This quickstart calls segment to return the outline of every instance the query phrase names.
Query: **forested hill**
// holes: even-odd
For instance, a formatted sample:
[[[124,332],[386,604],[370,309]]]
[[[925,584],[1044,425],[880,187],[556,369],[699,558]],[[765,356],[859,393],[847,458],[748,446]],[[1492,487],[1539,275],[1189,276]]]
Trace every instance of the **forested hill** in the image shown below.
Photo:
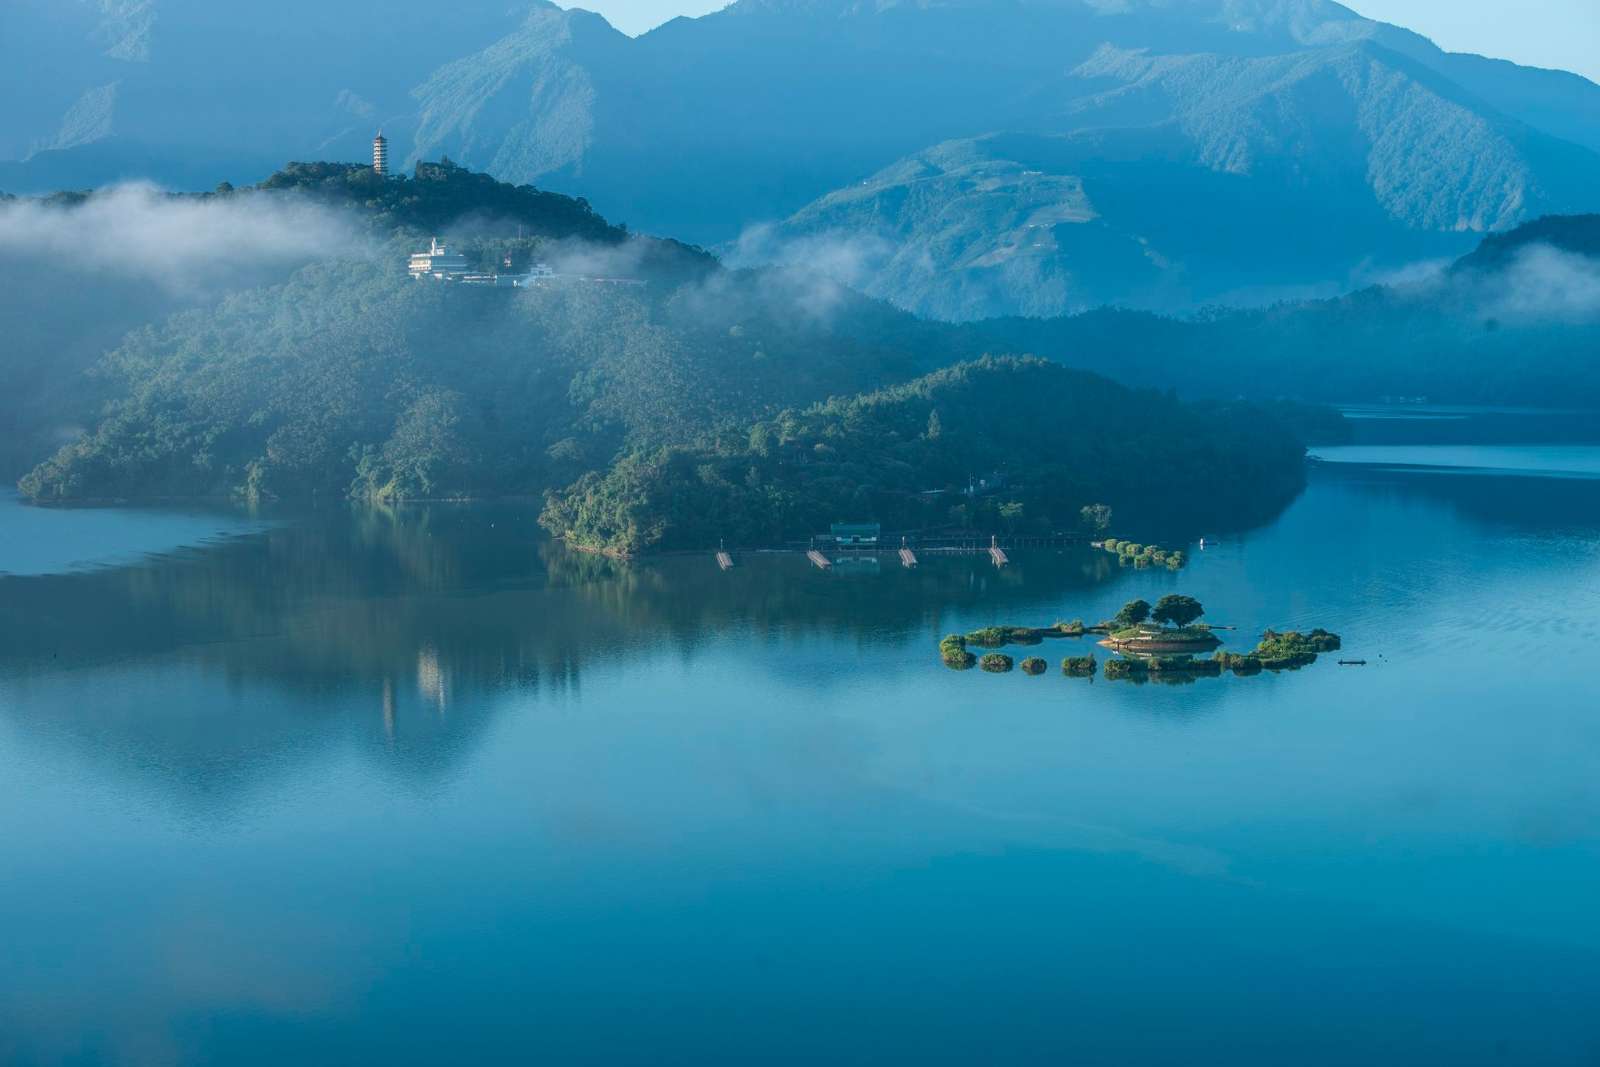
[[[292,162],[256,187],[259,191],[303,193],[329,203],[361,207],[380,225],[395,229],[406,227],[437,231],[473,216],[534,226],[544,235],[615,243],[626,239],[627,229],[609,224],[582,199],[505,183],[445,161],[418,164],[411,175],[379,176],[370,165],[322,162]]]
[[[283,203],[318,207],[317,223],[347,231],[280,278],[149,317],[86,373],[17,391],[12,401],[44,424],[84,426],[63,448],[38,448],[21,488],[40,502],[238,494],[254,498],[407,499],[552,493],[551,525],[578,543],[622,552],[693,543],[710,529],[668,512],[674,500],[713,507],[739,536],[775,538],[864,510],[891,523],[995,522],[1005,504],[1009,522],[1052,528],[1092,502],[1135,508],[1155,497],[1209,507],[1222,499],[1204,485],[1209,470],[1241,489],[1225,501],[1235,515],[1282,503],[1299,480],[1301,445],[1258,412],[1192,409],[1173,399],[1035,362],[990,361],[939,371],[985,355],[982,341],[950,325],[926,322],[802,270],[728,271],[696,248],[628,234],[574,199],[504,185],[446,164],[419,167],[414,177],[380,180],[366,167],[302,163],[255,187],[180,199],[224,212],[195,217],[235,225],[240,213],[276,241],[285,227],[262,230],[262,211]],[[540,287],[509,289],[410,279],[405,256],[429,232],[444,232],[475,261],[548,259],[559,275]],[[1010,494],[974,503],[970,514],[908,506],[912,494],[952,492],[973,466],[1022,474]],[[47,222],[84,210],[122,211],[120,201],[50,206]],[[630,275],[646,285],[613,285],[565,264],[603,264],[602,275]],[[49,333],[37,334],[36,363],[49,364]],[[169,219],[146,202],[134,200],[125,209]]]
[[[440,496],[538,492],[607,465],[619,448],[684,443],[776,410],[906,380],[955,356],[934,329],[845,292],[781,274],[717,274],[673,287],[624,287],[575,281],[537,289],[512,290],[412,281],[397,262],[364,258],[307,265],[282,284],[250,289],[135,331],[96,367],[92,377],[109,399],[95,426],[23,479],[24,490],[39,499],[181,496],[242,492],[273,495]]]
[[[1455,271],[1487,271],[1500,270],[1513,263],[1518,256],[1531,249],[1542,247],[1574,255],[1600,259],[1600,214],[1566,216],[1555,215],[1542,217],[1507,232],[1486,237],[1474,252],[1461,258],[1454,266]]]
[[[582,548],[629,554],[657,547],[688,548],[717,543],[769,544],[814,533],[843,517],[874,518],[894,530],[957,529],[1049,532],[1076,529],[1083,506],[1104,501],[1125,517],[1179,514],[1191,522],[1243,525],[1288,498],[1301,483],[1304,447],[1277,419],[1251,406],[1193,407],[1159,393],[1131,390],[1094,375],[1035,358],[983,357],[899,385],[757,420],[744,434],[721,434],[689,446],[629,449],[605,471],[592,473],[551,497],[542,522],[554,532]],[[974,472],[1004,480],[1001,490],[977,495],[966,493]]]
[[[583,199],[498,181],[446,161],[418,164],[410,174],[378,177],[368,165],[322,162],[289,164],[257,186],[237,188],[225,183],[204,194],[172,194],[146,188],[118,188],[23,199],[0,196],[0,234],[28,252],[0,261],[0,335],[6,339],[0,365],[0,475],[12,480],[95,419],[100,403],[119,387],[115,379],[85,374],[131,330],[160,323],[175,312],[210,308],[228,294],[286,282],[300,268],[333,260],[349,260],[348,269],[334,271],[327,286],[362,276],[358,260],[372,260],[402,275],[407,254],[441,235],[480,269],[500,270],[508,255],[518,270],[539,259],[570,269],[640,278],[664,289],[707,277],[719,268],[714,256],[669,239],[634,234],[600,216]]]
[[[396,231],[448,232],[460,236],[490,234],[505,236],[514,228],[528,236],[556,239],[573,239],[611,246],[622,245],[632,237],[626,225],[613,224],[597,213],[584,198],[503,182],[445,160],[417,163],[411,175],[378,176],[370,166],[346,163],[292,162],[252,189],[257,193],[300,194],[330,206],[356,208],[379,230]],[[663,267],[671,254],[707,270],[715,259],[703,250],[668,239],[652,238],[647,241]]]
[[[549,524],[579,544],[618,551],[696,544],[717,524],[727,536],[760,539],[803,536],[814,524],[856,514],[898,524],[991,526],[1009,503],[1008,521],[1050,530],[1096,501],[1135,511],[1156,501],[1190,505],[1223,522],[1281,504],[1299,482],[1302,445],[1258,410],[1203,410],[1039,361],[991,360],[919,378],[957,354],[950,327],[924,324],[843,293],[819,307],[819,293],[782,276],[725,274],[657,296],[649,290],[581,285],[510,291],[417,282],[372,262],[336,262],[304,268],[286,285],[260,288],[136,332],[97,369],[114,396],[96,427],[23,478],[24,492],[43,501],[239,493],[258,497],[346,496],[385,499],[555,492]],[[926,491],[954,492],[972,470],[1016,472],[1016,490],[959,512]]]
[[[1089,378],[996,364],[949,381],[925,376],[988,354],[1033,353],[1141,388],[1192,397],[1345,400],[1395,395],[1532,404],[1600,403],[1596,313],[1584,218],[1543,220],[1496,240],[1497,263],[1331,300],[1178,319],[1109,310],[1060,320],[998,320],[961,326],[925,321],[800,270],[729,271],[697,248],[627,233],[574,198],[504,184],[442,162],[387,181],[354,164],[293,164],[256,188],[131,204],[139,234],[177,229],[157,207],[175,202],[217,213],[181,218],[185,232],[254,219],[243,233],[281,237],[276,205],[314,205],[335,239],[259,269],[224,295],[208,259],[197,289],[168,289],[96,275],[92,285],[73,281],[71,256],[13,273],[1,311],[12,328],[0,409],[27,493],[42,501],[226,494],[400,498],[557,492],[551,523],[580,542],[623,549],[683,543],[704,532],[685,520],[639,519],[640,500],[710,500],[725,491],[750,536],[786,533],[832,509],[930,521],[896,493],[949,489],[949,449],[914,445],[884,399],[914,380],[951,398],[934,403],[970,467],[1012,452],[1035,476],[1028,520],[1051,524],[1091,496],[1134,506],[1157,492],[1148,470],[1200,477],[1187,455],[1213,470],[1251,470],[1251,452],[1273,458],[1242,483],[1266,500],[1294,481],[1290,452],[1239,430],[1260,413],[1197,410]],[[495,290],[410,280],[405,254],[436,231],[484,266],[539,258],[584,265],[569,281],[531,290]],[[1116,468],[1095,450],[1116,439],[1078,401],[1101,394],[1155,460]],[[31,205],[38,234],[82,217],[101,227],[123,204],[96,196]],[[790,464],[753,451],[752,434],[781,439],[783,414],[810,421],[808,463]],[[650,282],[622,287],[577,281],[595,266]],[[1007,418],[1034,429],[996,448]],[[1043,408],[1030,415],[1041,396],[1057,397],[1054,436]],[[836,434],[851,438],[843,459],[829,458]]]

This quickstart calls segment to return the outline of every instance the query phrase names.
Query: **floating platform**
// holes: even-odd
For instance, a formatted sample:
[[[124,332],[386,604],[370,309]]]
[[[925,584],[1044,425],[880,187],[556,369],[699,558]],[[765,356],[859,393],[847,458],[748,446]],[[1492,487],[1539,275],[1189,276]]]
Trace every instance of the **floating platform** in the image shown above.
[[[724,571],[732,569],[734,565],[733,559],[729,553],[725,551],[718,551],[715,556],[716,561],[720,569]]]
[[[832,562],[820,552],[814,549],[807,552],[807,558],[818,568],[824,570],[829,570],[832,566]]]
[[[1010,561],[1005,551],[997,545],[991,545],[988,551],[992,561],[996,567],[1004,567],[1008,565]]]
[[[903,566],[909,569],[918,567],[918,561],[916,556],[912,550],[906,547],[902,547],[899,551],[899,559]]]

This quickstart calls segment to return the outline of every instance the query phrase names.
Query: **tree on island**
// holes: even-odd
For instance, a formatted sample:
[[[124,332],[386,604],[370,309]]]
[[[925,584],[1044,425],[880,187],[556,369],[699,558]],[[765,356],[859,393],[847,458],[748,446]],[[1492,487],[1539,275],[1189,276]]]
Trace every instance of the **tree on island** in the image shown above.
[[[1080,520],[1085,527],[1095,534],[1104,534],[1112,522],[1112,509],[1107,505],[1098,503],[1084,506],[1080,510]]]
[[[1143,599],[1136,599],[1125,604],[1113,618],[1112,623],[1116,629],[1126,629],[1138,626],[1151,617],[1151,605]]]
[[[1204,615],[1204,609],[1201,603],[1193,597],[1174,594],[1168,594],[1159,599],[1149,617],[1158,624],[1175,626],[1181,628],[1186,627]]]

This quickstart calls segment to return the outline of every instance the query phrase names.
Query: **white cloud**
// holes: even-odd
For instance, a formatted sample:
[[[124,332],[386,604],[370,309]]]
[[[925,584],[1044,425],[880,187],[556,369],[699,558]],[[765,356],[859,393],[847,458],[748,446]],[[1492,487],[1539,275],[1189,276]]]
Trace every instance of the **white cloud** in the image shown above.
[[[1485,302],[1495,315],[1506,318],[1536,319],[1562,322],[1600,317],[1600,260],[1560,250],[1547,245],[1535,245],[1521,251],[1507,268],[1483,281]]]
[[[173,292],[208,290],[239,282],[264,268],[281,268],[365,249],[352,224],[338,212],[296,197],[249,195],[207,198],[174,197],[150,185],[125,185],[95,194],[85,202],[69,206],[22,200],[0,204],[0,243],[46,270],[153,282]]]

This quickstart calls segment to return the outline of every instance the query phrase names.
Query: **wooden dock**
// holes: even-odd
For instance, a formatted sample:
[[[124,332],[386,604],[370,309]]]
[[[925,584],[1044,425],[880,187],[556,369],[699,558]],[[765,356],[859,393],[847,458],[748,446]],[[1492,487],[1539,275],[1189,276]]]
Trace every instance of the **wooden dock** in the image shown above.
[[[825,570],[831,569],[832,565],[831,561],[819,551],[812,549],[807,552],[807,557],[818,569]]]
[[[1009,559],[1006,553],[998,544],[997,539],[991,538],[991,545],[988,550],[992,561],[996,567],[1006,567],[1009,563]]]
[[[715,556],[716,561],[720,569],[724,571],[730,570],[734,565],[731,555],[725,551],[718,551]]]
[[[913,551],[908,547],[901,547],[898,553],[900,561],[905,568],[909,569],[916,568],[918,564],[917,558]]]

